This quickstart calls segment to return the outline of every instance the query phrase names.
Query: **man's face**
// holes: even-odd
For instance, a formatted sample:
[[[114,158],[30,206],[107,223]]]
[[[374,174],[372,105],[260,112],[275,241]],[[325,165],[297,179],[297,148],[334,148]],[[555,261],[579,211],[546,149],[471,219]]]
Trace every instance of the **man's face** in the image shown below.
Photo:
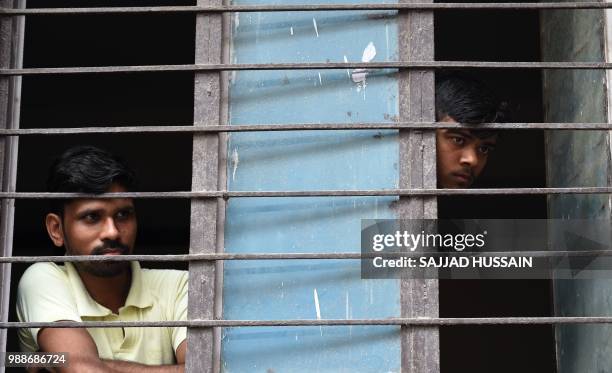
[[[437,179],[439,188],[468,188],[480,174],[486,165],[489,152],[494,149],[497,139],[497,135],[493,135],[482,139],[475,136],[470,130],[458,128],[456,129],[439,129],[436,133],[437,155]],[[447,116],[441,120],[445,122],[458,123],[452,118]]]
[[[48,214],[46,222],[48,233],[56,246],[65,246],[68,255],[120,255],[132,253],[135,241],[137,229],[137,223],[133,201],[129,198],[118,198],[114,199],[75,199],[65,205],[63,217],[53,214]],[[120,274],[129,268],[129,262],[74,262],[75,266],[80,270],[101,277],[112,277]],[[125,188],[117,184],[113,184],[107,192],[126,192]]]

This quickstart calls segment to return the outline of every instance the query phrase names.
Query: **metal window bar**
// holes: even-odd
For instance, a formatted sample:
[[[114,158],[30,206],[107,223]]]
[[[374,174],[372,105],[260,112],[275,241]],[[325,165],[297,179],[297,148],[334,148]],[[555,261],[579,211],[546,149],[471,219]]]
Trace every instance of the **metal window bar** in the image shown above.
[[[214,261],[237,260],[310,260],[314,259],[323,260],[358,260],[370,257],[380,256],[380,254],[363,254],[355,252],[321,253],[295,253],[286,252],[282,253],[216,253],[182,254],[146,255],[124,255],[115,257],[93,256],[16,256],[0,257],[0,263],[26,263],[49,262],[70,262],[123,261],[168,262]],[[458,252],[454,253],[440,252],[431,252],[425,254],[421,252],[385,253],[385,257],[400,256],[404,257],[437,256],[474,256],[492,257],[501,255],[508,256],[522,256],[526,254],[533,257],[542,258],[577,257],[602,256],[612,256],[612,250],[558,251],[541,251],[486,252]]]
[[[476,125],[442,122],[409,122],[399,121],[394,123],[328,123],[278,124],[240,125],[225,125],[213,126],[205,125],[199,126],[169,125],[155,126],[131,126],[127,127],[115,126],[56,128],[6,129],[0,129],[0,136],[66,135],[87,134],[152,134],[177,133],[230,132],[284,131],[299,131],[310,130],[314,131],[327,130],[349,130],[396,129],[400,130],[413,129],[432,129],[453,128],[511,130],[535,129],[540,130],[612,130],[612,123],[512,123],[485,123]]]
[[[399,188],[436,188],[436,147],[435,130],[399,130]],[[434,71],[430,69],[426,70],[401,69],[398,76],[399,92],[399,116],[401,121],[435,121]],[[401,371],[408,373],[440,372],[440,355],[439,328],[435,326],[422,326],[418,328],[401,325]],[[413,61],[434,61],[434,42],[433,11],[410,12],[401,10],[398,15],[399,34],[398,39],[399,59],[409,64]],[[400,279],[400,316],[405,318],[418,317],[439,317],[439,291],[437,279]],[[414,218],[437,219],[437,201],[435,197],[420,195],[400,195],[397,217],[401,219]],[[400,0],[401,4],[413,4],[415,0]]]
[[[269,12],[292,11],[335,11],[358,10],[368,11],[377,10],[426,10],[430,11],[451,10],[481,10],[485,9],[496,10],[530,10],[563,9],[575,10],[582,9],[607,9],[612,8],[611,3],[601,2],[558,2],[524,3],[517,2],[511,3],[449,3],[413,2],[363,4],[286,4],[252,5],[230,5],[214,4],[210,5],[185,6],[133,7],[94,7],[70,8],[10,9],[4,7],[0,9],[0,15],[10,16],[25,15],[29,16],[40,15],[55,15],[62,14],[66,15],[103,14],[125,14],[180,13],[212,13],[235,12]]]
[[[219,316],[215,312],[215,302],[220,302],[216,296],[218,267],[212,262],[189,262],[188,319],[212,319]],[[220,201],[213,199],[191,200],[190,254],[215,253],[223,243],[218,241],[218,232],[223,230],[223,226],[219,224]],[[219,177],[219,154],[220,148],[219,133],[203,133],[193,134],[192,183],[192,190],[218,190],[222,181]],[[202,71],[194,75],[194,126],[211,125],[221,125],[221,72],[217,70]],[[187,372],[216,372],[220,370],[220,357],[214,356],[220,349],[220,332],[209,328],[188,329],[186,367]],[[195,64],[222,64],[223,48],[223,22],[221,14],[204,13],[196,15]],[[218,6],[222,4],[222,0],[198,0],[197,6]]]
[[[287,197],[314,196],[330,195],[334,196],[357,195],[398,195],[403,197],[428,196],[452,194],[540,194],[563,193],[612,193],[612,188],[528,188],[518,189],[452,190],[440,190],[431,188],[432,179],[435,186],[435,174],[431,177],[424,176],[431,168],[431,161],[421,159],[423,167],[419,171],[420,175],[402,176],[401,186],[418,184],[424,188],[375,191],[316,191],[278,192],[271,191],[257,192],[234,192],[218,191],[220,184],[217,177],[219,156],[218,151],[218,133],[234,131],[219,125],[217,130],[206,128],[200,124],[220,123],[220,85],[215,87],[215,82],[219,82],[219,72],[230,70],[253,70],[312,69],[329,68],[334,69],[357,68],[398,68],[427,71],[413,71],[400,73],[415,85],[407,85],[406,89],[412,90],[418,87],[429,91],[429,97],[419,97],[420,105],[416,111],[413,105],[403,112],[403,116],[419,120],[430,119],[432,106],[427,106],[427,100],[431,99],[433,91],[432,78],[432,69],[445,68],[499,68],[552,69],[612,69],[612,64],[604,63],[557,62],[547,63],[517,62],[468,62],[462,61],[436,62],[422,61],[392,63],[344,64],[340,63],[310,64],[259,64],[243,65],[221,64],[220,58],[222,54],[220,45],[215,44],[214,38],[207,38],[203,39],[210,44],[201,47],[199,42],[196,52],[196,56],[201,56],[203,51],[209,52],[207,56],[219,56],[219,61],[204,65],[191,65],[133,66],[123,66],[75,68],[9,69],[5,68],[0,71],[2,79],[11,76],[46,74],[103,73],[183,71],[191,71],[196,72],[196,99],[195,105],[197,130],[184,130],[194,134],[194,175],[193,182],[194,186],[205,191],[200,192],[140,193],[135,193],[130,197],[157,198],[215,198],[277,196]],[[205,37],[207,32],[213,30],[218,31],[222,28],[219,15],[201,14],[199,13],[216,13],[242,11],[280,11],[345,10],[424,10],[431,11],[445,9],[601,9],[612,8],[612,4],[608,3],[538,3],[534,4],[516,3],[461,4],[429,3],[371,4],[323,5],[231,6],[222,6],[219,1],[213,0],[209,1],[201,0],[197,7],[159,7],[155,8],[145,7],[123,8],[39,9],[17,10],[7,9],[5,2],[0,10],[0,15],[7,16],[55,14],[83,14],[126,13],[191,12],[199,14],[197,20],[198,26],[196,39]],[[210,293],[210,289],[215,288],[209,283],[214,281],[214,273],[211,277],[212,266],[195,266],[189,271],[198,276],[201,283],[208,285],[199,289],[197,298],[207,300],[204,305],[208,308],[200,307],[209,318],[204,320],[192,320],[179,324],[197,328],[268,325],[272,326],[295,325],[407,325],[433,326],[462,324],[493,323],[525,323],[529,324],[584,323],[612,322],[612,318],[571,318],[567,317],[551,318],[484,318],[444,319],[435,317],[415,318],[405,318],[381,320],[271,320],[267,321],[231,320],[210,320],[211,301],[215,298],[210,296],[198,297],[203,293]],[[217,247],[217,201],[208,200],[204,201],[197,200],[192,202],[192,242],[202,243],[202,236],[213,245],[191,246],[197,248],[189,251],[200,253]],[[403,367],[403,371],[431,371],[432,365],[423,365],[426,360],[433,362],[435,371],[439,368],[438,356],[436,351],[428,350],[427,346],[436,345],[438,337],[430,332],[437,329],[430,329],[424,335],[428,340],[419,346],[414,343],[414,338],[410,342],[410,336],[403,338],[411,343],[411,348],[417,347],[419,349],[411,351],[424,359],[411,359],[422,361],[420,366]],[[403,124],[409,123],[402,128],[399,124],[395,128],[401,129],[400,136],[400,143],[404,150],[414,149],[418,143],[426,145],[431,139],[429,135],[411,131],[407,137],[406,129],[423,129],[444,128],[446,127],[436,127],[434,122],[416,124],[410,128],[410,121]],[[413,199],[402,198],[400,205],[404,205],[403,209],[416,207],[417,215],[426,217],[435,215],[435,201],[430,198]],[[54,195],[43,193],[14,193],[4,190],[0,196],[3,200],[21,198],[58,198],[65,197],[69,194]],[[609,129],[609,124],[590,124],[576,128],[571,127],[580,124],[539,124],[541,127],[529,126],[529,128],[543,128],[548,125],[550,130],[556,125],[559,129]],[[220,254],[211,254],[220,256],[196,257],[189,255],[183,260],[219,260],[248,259],[257,257],[250,254],[243,254],[242,258],[238,257],[224,256]],[[414,12],[411,22],[408,27],[414,27],[419,22],[423,22],[426,31],[430,26],[431,12]],[[407,44],[413,49],[404,54],[411,61],[415,55],[427,58],[427,48],[432,48],[433,42],[420,45],[426,49],[414,48],[414,44]],[[188,359],[188,370],[209,370],[213,367],[211,362],[207,360],[196,362],[193,356]],[[198,91],[202,87],[206,93],[213,93],[212,108],[201,104],[205,101],[197,97]],[[67,326],[60,323],[46,323],[46,327],[84,327],[96,325],[89,323],[72,323],[68,322]],[[115,327],[119,325],[132,326],[145,326],[145,323],[125,323],[99,323],[99,327]],[[262,126],[256,126],[247,130],[302,130],[307,128],[289,127],[282,129],[277,126],[273,129]],[[27,134],[51,134],[53,133],[18,132],[11,130],[4,130],[0,135],[9,136],[15,136]],[[200,154],[196,145],[203,143],[210,145],[212,141],[212,152]],[[15,327],[25,327],[36,323],[6,323],[0,323],[0,328]],[[198,341],[206,340],[210,334],[208,330],[203,333],[190,330],[190,335],[200,334]],[[431,312],[437,303],[437,298],[434,302],[426,301],[421,305]],[[281,254],[280,258],[287,259],[294,255],[293,259],[299,259],[306,254]],[[0,261],[7,263],[12,260],[19,261],[20,257],[2,257]],[[200,186],[206,178],[202,178],[202,169],[208,177],[209,185]],[[412,295],[417,295],[422,289],[413,288],[408,291]],[[80,129],[56,129],[65,134]],[[195,218],[204,216],[203,221],[213,224],[203,224]],[[146,133],[148,129],[132,128],[133,131],[142,131]],[[163,256],[166,258],[155,258],[161,261],[168,259],[173,256]],[[103,198],[112,198],[120,195],[105,195]],[[508,123],[498,128],[512,128]],[[212,226],[215,232],[204,232]],[[154,323],[149,326],[161,326],[163,323]],[[105,130],[99,127],[92,132]],[[193,288],[190,283],[190,300]],[[190,302],[190,312],[194,307]],[[347,129],[345,128],[327,128],[331,129]],[[201,352],[207,349],[196,349]],[[400,13],[400,17],[408,16]],[[166,127],[167,131],[175,131]],[[417,29],[423,32],[423,27]],[[431,32],[425,35],[431,37]],[[117,258],[127,260],[131,258]],[[404,349],[403,356],[407,356]],[[277,259],[276,256],[268,259]],[[517,124],[516,129],[522,124]],[[201,175],[196,175],[197,170]],[[211,344],[208,344],[208,352]],[[199,167],[205,165],[204,169]],[[214,360],[211,353],[210,358]],[[430,152],[429,157],[434,153]],[[84,197],[79,195],[74,197]]]
[[[0,76],[7,75],[52,75],[85,74],[134,73],[172,72],[238,71],[257,70],[308,70],[319,69],[324,70],[357,68],[364,69],[412,69],[419,70],[442,69],[466,69],[470,68],[489,69],[612,69],[612,63],[604,62],[502,62],[480,61],[417,61],[360,62],[329,62],[307,63],[280,63],[242,64],[220,63],[172,65],[144,65],[122,66],[74,67],[7,69],[0,69]]]
[[[0,68],[18,68],[22,67],[24,23],[24,17],[10,18],[0,16]],[[16,129],[19,124],[19,107],[21,87],[21,77],[0,76],[0,129]],[[2,137],[0,141],[0,183],[2,192],[15,192],[17,165],[17,152],[18,138],[10,138]],[[0,256],[10,256],[12,252],[14,213],[14,200],[4,199],[0,202]],[[5,263],[0,266],[0,321],[4,322],[8,320],[9,308],[11,266],[10,263]],[[0,0],[0,5],[4,8],[25,8],[25,0]],[[1,329],[0,334],[0,351],[6,351],[6,329]],[[0,372],[4,371],[3,365]]]
[[[504,317],[458,318],[421,317],[411,318],[361,319],[296,319],[274,320],[199,320],[177,321],[89,321],[85,322],[69,321],[43,322],[0,322],[0,329],[32,327],[39,328],[45,327],[56,328],[103,328],[126,327],[185,327],[197,329],[201,328],[224,327],[249,327],[272,326],[280,327],[293,326],[332,326],[355,325],[391,325],[421,327],[464,325],[537,325],[582,324],[607,324],[612,323],[612,316],[592,316],[590,317]]]
[[[525,195],[578,194],[607,194],[612,193],[612,187],[566,187],[562,188],[502,188],[480,189],[445,189],[425,188],[403,189],[361,190],[322,190],[300,191],[223,191],[219,190],[211,191],[148,192],[107,193],[99,195],[72,193],[0,192],[0,199],[50,199],[73,198],[98,198],[102,199],[115,198],[184,199],[193,199],[220,198],[224,199],[235,198],[282,197],[333,197],[356,196],[427,196],[450,195]]]

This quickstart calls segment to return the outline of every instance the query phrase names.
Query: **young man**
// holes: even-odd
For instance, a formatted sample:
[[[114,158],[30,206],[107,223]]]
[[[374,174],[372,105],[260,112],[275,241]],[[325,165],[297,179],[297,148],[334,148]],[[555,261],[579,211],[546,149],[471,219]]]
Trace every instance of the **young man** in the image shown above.
[[[437,150],[437,180],[439,188],[466,188],[470,187],[483,170],[486,164],[490,151],[494,149],[497,141],[496,131],[458,128],[437,130],[436,136]],[[475,124],[500,121],[503,115],[501,106],[490,91],[480,82],[464,75],[454,74],[445,77],[441,77],[436,84],[436,120],[442,122]]]
[[[39,322],[51,322],[63,320],[84,321],[144,321],[185,320],[187,315],[187,275],[186,271],[141,269],[139,262],[74,262],[59,266],[53,263],[36,263],[27,269],[19,283],[17,299],[17,316],[20,321]],[[186,350],[186,328],[31,328],[18,331],[23,351],[68,352],[68,365],[59,369],[63,372],[183,372]],[[132,253],[137,231],[137,220],[133,200],[129,198],[83,199],[55,200],[45,220],[47,231],[54,245],[65,248],[67,255],[120,255]],[[133,173],[120,159],[96,147],[76,147],[68,150],[56,160],[50,171],[47,188],[49,192],[72,192],[87,193],[124,192],[133,190],[135,181]]]

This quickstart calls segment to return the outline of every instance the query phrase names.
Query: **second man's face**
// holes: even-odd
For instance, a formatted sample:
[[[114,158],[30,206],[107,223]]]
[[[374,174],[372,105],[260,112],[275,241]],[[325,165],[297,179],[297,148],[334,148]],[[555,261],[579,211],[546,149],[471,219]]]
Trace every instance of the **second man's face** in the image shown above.
[[[483,138],[476,137],[470,130],[459,128],[455,129],[439,129],[436,133],[437,159],[437,177],[438,187],[443,188],[466,188],[470,187],[483,170],[487,162],[490,151],[494,149],[497,139],[497,135],[493,135],[489,137]],[[446,117],[441,120],[444,122],[456,122],[451,117]]]

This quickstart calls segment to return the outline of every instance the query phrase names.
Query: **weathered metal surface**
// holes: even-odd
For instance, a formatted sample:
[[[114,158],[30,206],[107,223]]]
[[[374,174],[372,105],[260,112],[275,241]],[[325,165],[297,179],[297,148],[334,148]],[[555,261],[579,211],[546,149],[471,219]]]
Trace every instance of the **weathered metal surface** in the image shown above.
[[[318,259],[328,260],[339,259],[352,260],[373,257],[380,254],[342,253],[327,252],[315,253],[292,253],[288,251],[283,253],[266,253],[259,249],[257,253],[246,253],[242,254],[232,253],[192,254],[143,255],[101,256],[45,256],[41,257],[31,256],[20,256],[0,257],[0,263],[21,263],[54,262],[62,261],[67,262],[100,261],[119,261],[172,262],[208,261],[243,260],[295,260]],[[530,257],[567,257],[612,256],[612,251],[606,250],[589,250],[587,251],[528,251]],[[487,257],[501,256],[514,257],[524,256],[526,252],[507,252],[497,251],[495,252],[478,253],[480,257]],[[403,253],[388,253],[389,256],[419,257],[423,253],[415,252],[407,252]],[[448,256],[450,253],[438,252],[426,254],[430,256]],[[453,256],[469,256],[474,254],[468,252],[458,252]]]
[[[219,137],[217,133],[193,134],[192,190],[214,191],[219,189],[218,181],[219,173]],[[215,262],[189,262],[189,292],[188,313],[189,319],[212,319],[215,315]],[[217,251],[218,200],[214,199],[191,200],[190,254],[213,253]],[[220,72],[198,72],[194,77],[194,125],[219,125],[221,112]],[[213,64],[222,62],[222,14],[199,14],[196,18],[195,64],[211,63]],[[212,328],[188,329],[188,344],[186,366],[187,372],[213,372],[215,368],[214,347],[217,342]],[[221,5],[221,0],[198,0],[198,5]]]
[[[290,326],[308,327],[319,326],[375,326],[379,327],[408,325],[421,327],[428,326],[481,325],[556,325],[579,324],[612,324],[612,317],[606,317],[510,317],[456,318],[430,318],[426,317],[406,318],[362,319],[320,319],[262,320],[200,320],[178,321],[90,321],[84,322],[68,321],[46,322],[0,322],[0,328],[44,327],[61,328],[88,328],[92,327],[101,328],[128,327],[175,327],[186,326],[196,328],[225,327],[273,327],[277,329]],[[597,328],[603,325],[592,325]]]
[[[431,131],[399,131],[399,166],[399,188],[436,188],[436,157],[435,132]],[[399,108],[400,120],[411,121],[434,121],[435,115],[434,75],[432,71],[415,71],[399,70]],[[402,326],[401,331],[401,371],[410,373],[440,372],[439,356],[439,331],[437,327],[416,327]],[[401,61],[428,61],[434,59],[433,12],[399,12],[399,55]],[[401,317],[438,317],[438,281],[430,279],[401,279]],[[437,218],[436,198],[401,197],[398,206],[398,219]],[[404,0],[400,3],[412,3],[412,0]]]
[[[302,70],[325,69],[330,70],[353,69],[393,69],[397,68],[418,70],[471,68],[484,69],[536,69],[559,70],[589,70],[612,69],[612,63],[604,62],[491,62],[469,61],[419,61],[353,63],[337,62],[280,63],[234,63],[230,64],[222,63],[206,63],[191,65],[157,65],[123,66],[77,67],[55,68],[24,68],[0,69],[0,76],[37,75],[99,74],[136,73],[171,72],[200,72],[215,71],[286,70]]]
[[[18,68],[22,67],[23,45],[23,33],[24,21],[23,17],[14,18],[0,17],[0,68]],[[0,129],[13,129],[19,127],[19,107],[21,88],[21,77],[0,77]],[[17,152],[18,138],[0,138],[0,184],[3,192],[14,192],[16,184]],[[14,200],[3,198],[0,202],[0,255],[9,257],[12,253],[14,214]],[[0,321],[7,321],[9,313],[10,282],[11,264],[1,264],[0,269]],[[0,0],[0,6],[8,8],[25,8],[25,1],[17,0]],[[0,333],[0,351],[6,351],[6,330],[2,329]],[[1,366],[0,372],[4,372],[4,366]]]
[[[582,131],[551,131],[546,133],[547,185],[554,187],[581,186],[611,186],[610,140],[608,132]],[[545,121],[610,122],[607,111],[609,92],[606,87],[606,71],[544,71],[543,76]],[[542,34],[542,56],[544,61],[559,60],[586,61],[606,61],[604,40],[605,24],[603,11],[546,11],[541,14]],[[557,368],[560,373],[597,372],[612,372],[612,353],[609,342],[612,330],[608,325],[560,325],[555,327],[557,358]],[[553,280],[555,316],[602,316],[612,312],[612,280]],[[610,218],[610,196],[598,195],[563,195],[549,197],[549,218]],[[553,236],[551,245],[565,237]],[[601,237],[606,241],[610,237]]]
[[[280,197],[338,197],[361,196],[426,196],[449,195],[513,195],[546,194],[551,195],[574,194],[612,194],[612,187],[566,187],[564,188],[502,188],[480,189],[435,189],[427,188],[405,189],[353,190],[349,189],[339,190],[284,191],[222,191],[160,192],[139,192],[111,193],[98,195],[94,194],[64,193],[10,192],[0,192],[0,199],[48,199],[71,198],[97,198],[101,199],[122,198],[172,199],[245,198]]]
[[[228,178],[230,191],[275,189],[289,192],[310,189],[393,188],[397,186],[397,131],[369,130],[365,131],[339,131],[332,136],[317,131],[260,133],[231,133],[228,154]],[[226,262],[224,284],[224,318],[289,319],[399,317],[399,282],[395,280],[360,280],[360,261],[307,261]],[[391,123],[397,115],[397,82],[393,73],[356,72],[352,69],[335,71],[324,70],[298,71],[239,71],[232,75],[230,96],[231,124],[296,123],[385,121]],[[363,61],[397,60],[397,29],[395,16],[352,12],[234,14],[232,63],[307,63],[311,61]],[[376,216],[392,218],[393,197],[367,197],[324,198],[229,199],[226,221],[226,251],[234,253],[257,252],[281,253],[290,250],[296,252],[359,252],[360,219]],[[359,372],[400,371],[399,326],[314,326],[307,328],[224,329],[222,361],[227,372],[260,371],[310,371]]]
[[[99,7],[65,8],[27,9],[20,10],[0,9],[0,15],[39,15],[74,14],[116,14],[179,13],[228,12],[267,12],[290,11],[304,11],[381,10],[433,10],[456,9],[487,9],[506,10],[529,9],[533,10],[544,9],[599,9],[612,8],[611,4],[603,2],[556,2],[534,3],[429,3],[424,1],[419,3],[383,4],[301,4],[297,5],[285,4],[251,5],[195,6],[170,6],[148,7]]]
[[[450,124],[446,122],[404,122],[384,123],[328,123],[276,124],[236,125],[228,126],[224,125],[214,126],[203,125],[199,126],[184,126],[180,125],[170,126],[90,127],[66,128],[4,129],[0,129],[0,136],[25,136],[48,135],[86,134],[120,134],[129,133],[150,134],[183,133],[230,132],[249,132],[268,131],[273,132],[286,131],[323,130],[349,130],[396,129],[431,129],[454,128],[474,128],[469,124]],[[489,123],[479,124],[479,129],[506,129],[510,130],[527,129],[540,130],[544,129],[555,130],[612,130],[612,123],[537,123]]]

